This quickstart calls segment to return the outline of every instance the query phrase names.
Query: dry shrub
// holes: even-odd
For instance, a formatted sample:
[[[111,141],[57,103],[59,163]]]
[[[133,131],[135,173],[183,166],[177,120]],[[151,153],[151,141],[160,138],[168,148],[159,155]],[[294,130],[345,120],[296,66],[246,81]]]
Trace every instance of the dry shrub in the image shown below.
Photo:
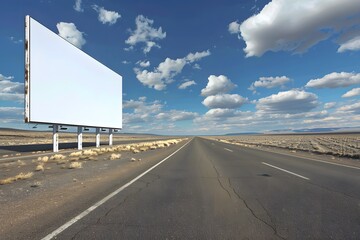
[[[40,163],[36,166],[35,171],[44,171],[44,163]]]
[[[50,160],[62,160],[66,158],[64,155],[60,154],[56,154],[52,156],[51,155]]]
[[[70,155],[68,156],[73,157],[80,157],[82,155],[82,151],[77,151],[79,152],[74,152],[70,153]]]
[[[135,158],[131,158],[130,160],[131,162],[135,162],[137,160]]]
[[[98,154],[99,153],[95,150],[90,149],[89,150],[85,150],[81,153],[84,155],[87,156],[97,156]]]
[[[118,154],[112,153],[110,157],[110,160],[113,160],[120,159],[121,155],[122,154]]]
[[[18,166],[25,166],[26,164],[24,161],[20,160],[17,161]]]
[[[32,177],[34,173],[33,172],[23,173],[21,171],[21,173],[13,177],[10,177],[6,179],[0,180],[0,185],[3,185],[12,183],[18,180],[24,180]]]
[[[75,169],[82,168],[82,163],[80,162],[71,162],[68,168],[71,169]]]
[[[141,152],[137,149],[133,149],[132,152],[135,154]]]

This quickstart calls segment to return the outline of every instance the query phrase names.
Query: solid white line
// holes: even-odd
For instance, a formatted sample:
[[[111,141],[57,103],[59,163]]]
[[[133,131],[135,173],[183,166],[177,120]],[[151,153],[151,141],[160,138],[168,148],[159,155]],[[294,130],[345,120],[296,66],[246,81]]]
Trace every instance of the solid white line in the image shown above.
[[[232,152],[234,151],[227,148],[224,148],[224,150],[226,150],[230,152]]]
[[[44,240],[49,240],[55,237],[69,227],[87,215],[101,205],[128,187],[146,174],[152,170],[171,157],[183,148],[189,143],[192,141],[190,139],[190,141],[162,160],[132,180],[113,192],[81,213],[80,214],[64,224],[60,227],[49,234],[45,237],[41,239]]]
[[[287,170],[283,169],[267,163],[263,162],[261,163],[263,164],[274,168],[285,172],[296,176],[302,178],[306,180],[311,180],[308,178],[303,176]]]

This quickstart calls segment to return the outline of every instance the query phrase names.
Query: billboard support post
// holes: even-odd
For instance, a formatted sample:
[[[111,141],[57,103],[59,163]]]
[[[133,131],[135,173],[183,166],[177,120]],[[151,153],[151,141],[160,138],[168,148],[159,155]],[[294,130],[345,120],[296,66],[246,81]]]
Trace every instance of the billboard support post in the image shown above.
[[[82,127],[80,126],[78,126],[77,131],[77,138],[78,146],[78,150],[82,150]]]
[[[110,128],[109,131],[109,146],[112,146],[113,144],[113,129]]]
[[[53,124],[53,152],[58,152],[59,150],[59,138],[58,134],[59,126],[57,124]]]
[[[96,128],[96,147],[100,147],[100,128]]]

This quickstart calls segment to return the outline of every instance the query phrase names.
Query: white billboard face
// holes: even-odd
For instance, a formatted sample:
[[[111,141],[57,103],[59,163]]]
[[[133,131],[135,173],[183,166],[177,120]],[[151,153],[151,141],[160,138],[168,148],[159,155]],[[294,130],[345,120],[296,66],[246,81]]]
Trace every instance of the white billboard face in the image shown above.
[[[118,129],[122,128],[122,77],[68,42],[33,19],[26,15],[25,46],[25,122],[36,123],[44,123],[68,125],[110,128],[114,128]]]

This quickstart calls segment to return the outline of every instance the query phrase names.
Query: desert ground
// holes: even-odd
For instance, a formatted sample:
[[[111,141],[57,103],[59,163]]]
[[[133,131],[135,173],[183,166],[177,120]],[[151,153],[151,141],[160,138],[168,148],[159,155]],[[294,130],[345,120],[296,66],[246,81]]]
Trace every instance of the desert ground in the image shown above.
[[[297,151],[306,152],[322,155],[327,155],[335,157],[342,157],[356,159],[360,159],[360,133],[340,133],[336,134],[291,134],[257,135],[248,135],[212,137],[214,139],[228,143],[249,147],[266,147],[289,150],[294,153]]]

